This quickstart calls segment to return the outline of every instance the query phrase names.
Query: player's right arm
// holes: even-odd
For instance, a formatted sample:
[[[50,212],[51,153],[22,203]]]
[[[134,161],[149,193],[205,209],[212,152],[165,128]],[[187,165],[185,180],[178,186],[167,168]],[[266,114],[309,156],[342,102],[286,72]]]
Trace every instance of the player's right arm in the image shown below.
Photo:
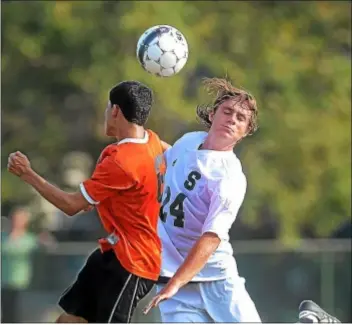
[[[135,181],[126,173],[122,169],[115,161],[112,156],[107,156],[96,167],[91,178],[80,184],[80,191],[73,193],[66,192],[51,184],[33,170],[27,157],[20,152],[10,154],[8,162],[8,170],[15,175],[19,177],[30,185],[44,198],[66,214],[71,216],[83,210],[89,209],[89,205],[98,204],[107,198],[115,194],[117,190],[124,190],[133,186]]]
[[[211,256],[215,251],[219,245],[221,241],[217,234],[210,232],[206,232],[199,238],[192,248],[184,261],[173,276],[168,282],[164,288],[156,295],[144,309],[144,314],[147,314],[151,308],[157,307],[159,303],[170,298],[176,294],[178,290],[192,280],[196,274],[198,274],[205,265]]]
[[[211,255],[215,252],[222,240],[228,240],[230,228],[235,220],[239,209],[243,201],[246,189],[246,182],[244,176],[239,176],[238,179],[230,180],[232,179],[221,180],[210,184],[210,190],[212,191],[208,214],[202,228],[202,233],[200,237],[196,242],[181,265],[173,276],[163,290],[165,294],[177,288],[177,290],[189,282],[201,271],[208,261]],[[235,190],[236,194],[232,194]]]
[[[8,170],[15,175],[19,177],[34,188],[40,195],[59,209],[68,215],[73,215],[89,206],[89,203],[80,192],[72,193],[68,193],[51,184],[33,170],[27,157],[19,151],[9,154],[8,165]]]

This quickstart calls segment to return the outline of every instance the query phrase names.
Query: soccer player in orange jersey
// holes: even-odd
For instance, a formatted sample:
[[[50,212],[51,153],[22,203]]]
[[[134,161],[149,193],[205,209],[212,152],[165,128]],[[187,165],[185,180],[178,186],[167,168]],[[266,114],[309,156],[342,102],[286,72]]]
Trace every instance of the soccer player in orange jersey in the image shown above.
[[[159,276],[161,264],[161,243],[157,234],[157,222],[162,192],[162,182],[166,167],[163,156],[163,144],[155,133],[144,128],[152,107],[153,97],[152,91],[146,86],[136,81],[126,81],[120,83],[110,91],[108,104],[105,111],[105,131],[107,136],[116,137],[117,142],[109,145],[102,151],[91,178],[83,182],[76,193],[67,193],[52,185],[33,170],[27,157],[18,151],[9,155],[8,170],[36,189],[43,197],[68,215],[73,215],[95,204],[107,234],[106,238],[100,239],[100,247],[91,254],[74,282],[64,293],[59,302],[64,312],[56,321],[66,323],[89,322],[108,323],[106,322],[123,323],[129,322],[137,304],[152,288]]]

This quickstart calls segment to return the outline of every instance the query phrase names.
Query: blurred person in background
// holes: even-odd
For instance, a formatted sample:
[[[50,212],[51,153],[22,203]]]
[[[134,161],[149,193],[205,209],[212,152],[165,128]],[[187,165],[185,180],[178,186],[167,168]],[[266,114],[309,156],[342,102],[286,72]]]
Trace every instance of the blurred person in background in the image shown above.
[[[163,146],[158,136],[153,132],[144,128],[153,105],[153,93],[148,87],[136,81],[126,81],[118,84],[110,90],[107,106],[105,110],[105,135],[117,138],[117,142],[107,146],[101,153],[91,178],[81,183],[78,192],[68,193],[52,185],[36,173],[31,167],[28,158],[20,152],[10,154],[8,162],[8,170],[29,184],[51,203],[68,215],[74,215],[83,210],[87,210],[92,205],[96,206],[107,235],[106,238],[100,239],[100,247],[92,253],[79,273],[76,280],[64,293],[59,302],[64,312],[56,321],[60,323],[70,323],[93,322],[103,323],[110,322],[125,323],[130,321],[138,301],[149,293],[159,276],[161,264],[161,243],[157,233],[157,223],[162,192],[162,183],[165,166],[163,155]]]
[[[27,209],[23,207],[17,207],[10,213],[11,226],[9,230],[2,228],[1,235],[1,293],[2,322],[9,323],[18,321],[17,316],[18,312],[17,310],[20,293],[27,289],[31,283],[33,266],[32,261],[32,255],[39,246],[39,240],[34,234],[29,231],[29,226],[31,219],[31,215]]]

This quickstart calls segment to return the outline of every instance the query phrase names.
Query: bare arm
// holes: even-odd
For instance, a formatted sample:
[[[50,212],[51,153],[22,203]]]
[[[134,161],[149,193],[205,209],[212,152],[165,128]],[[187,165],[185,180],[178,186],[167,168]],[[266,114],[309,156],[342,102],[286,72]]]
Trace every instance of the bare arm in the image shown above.
[[[80,192],[71,193],[65,192],[53,185],[48,182],[34,171],[31,168],[30,171],[22,176],[21,179],[30,185],[44,198],[66,214],[72,216],[81,211],[88,208],[89,204]]]
[[[192,280],[194,276],[198,274],[200,270],[204,267],[210,257],[215,251],[218,247],[221,241],[215,233],[207,232],[202,235],[195,244],[190,251],[188,255],[183,263],[171,279],[168,284],[172,285],[176,285],[180,288],[185,285]]]
[[[168,299],[177,293],[178,290],[192,280],[195,275],[204,267],[210,257],[215,251],[219,245],[221,241],[219,237],[215,233],[207,232],[201,236],[192,248],[189,253],[187,257],[183,263],[174,275],[169,281],[165,287],[154,297],[144,310],[144,314],[147,314],[151,308],[158,306],[158,304],[164,300]]]
[[[88,207],[89,203],[80,192],[72,193],[68,193],[56,187],[48,182],[34,171],[31,167],[28,158],[22,153],[17,151],[9,156],[8,165],[8,170],[15,175],[19,177],[24,181],[32,186],[40,195],[66,214],[71,216]]]
[[[246,188],[246,179],[242,173],[228,179],[221,178],[220,180],[209,185],[213,188],[207,217],[202,227],[202,235],[189,252],[187,257],[167,284],[151,301],[144,310],[145,315],[152,308],[158,306],[159,303],[174,296],[181,287],[185,285],[194,278],[205,265],[211,256],[216,250],[222,240],[228,240],[229,236],[229,230],[236,218],[239,209],[243,201]],[[236,192],[234,196],[232,195],[233,183],[236,184]]]

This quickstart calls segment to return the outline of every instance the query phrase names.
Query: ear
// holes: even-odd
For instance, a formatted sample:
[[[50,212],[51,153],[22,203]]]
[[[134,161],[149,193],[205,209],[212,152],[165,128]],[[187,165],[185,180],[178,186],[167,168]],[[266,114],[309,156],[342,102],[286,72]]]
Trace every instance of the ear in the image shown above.
[[[118,116],[120,109],[118,105],[114,104],[112,107],[112,111],[111,114],[113,118],[116,118]]]
[[[210,112],[208,116],[211,123],[212,122],[213,122],[215,112],[214,114],[214,111],[213,111],[211,112]]]

